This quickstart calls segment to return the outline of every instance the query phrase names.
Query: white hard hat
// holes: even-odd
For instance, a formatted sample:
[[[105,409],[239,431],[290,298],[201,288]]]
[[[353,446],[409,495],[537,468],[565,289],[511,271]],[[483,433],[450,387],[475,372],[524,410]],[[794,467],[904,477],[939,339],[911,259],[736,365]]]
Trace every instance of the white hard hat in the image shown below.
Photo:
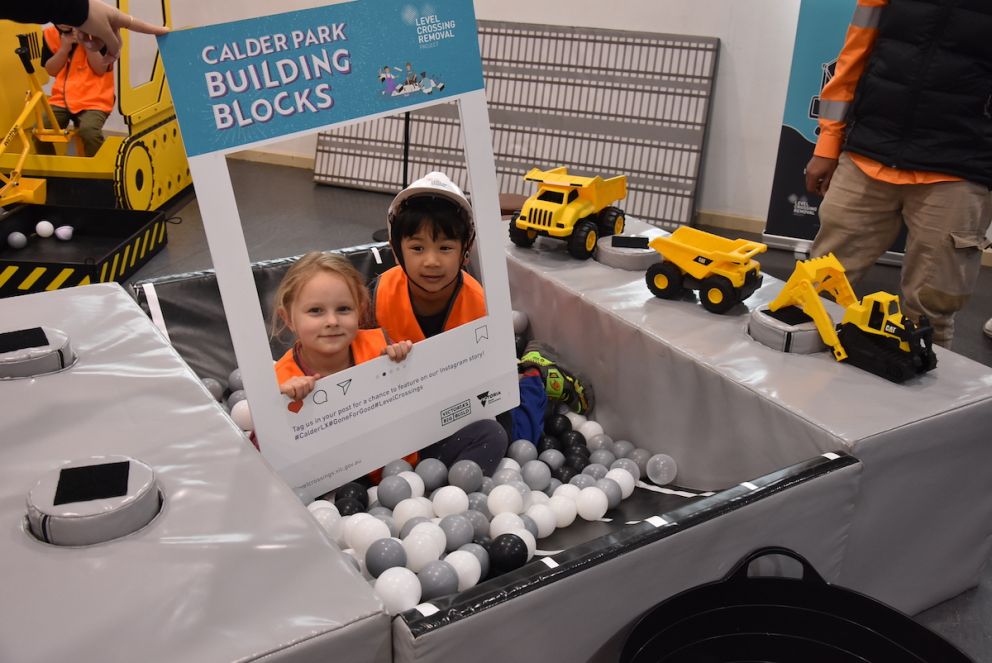
[[[397,194],[389,206],[387,217],[387,225],[391,226],[392,221],[400,211],[404,202],[411,198],[423,196],[434,196],[447,199],[463,210],[469,223],[474,227],[474,223],[472,207],[462,191],[445,173],[433,171],[414,182]]]

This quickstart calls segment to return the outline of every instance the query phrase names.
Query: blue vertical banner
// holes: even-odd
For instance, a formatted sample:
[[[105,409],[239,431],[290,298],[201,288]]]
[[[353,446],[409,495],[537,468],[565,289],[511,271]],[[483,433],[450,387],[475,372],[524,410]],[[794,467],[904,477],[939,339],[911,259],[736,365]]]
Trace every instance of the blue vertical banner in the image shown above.
[[[430,101],[484,89],[473,3],[441,0],[426,5],[404,0],[357,0],[346,3],[173,32],[158,39],[188,156],[240,148],[258,142],[363,117],[395,112]]]
[[[819,228],[818,209],[821,198],[805,191],[804,167],[811,157],[817,140],[820,92],[833,75],[839,54],[856,5],[856,0],[802,0],[777,160],[765,233],[770,244],[796,246],[800,240],[813,240]]]

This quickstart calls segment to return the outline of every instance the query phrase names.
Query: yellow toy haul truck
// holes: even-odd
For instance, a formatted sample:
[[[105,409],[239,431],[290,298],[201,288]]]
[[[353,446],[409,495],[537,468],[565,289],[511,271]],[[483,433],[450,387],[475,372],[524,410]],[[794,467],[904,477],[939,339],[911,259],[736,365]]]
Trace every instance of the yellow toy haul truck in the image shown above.
[[[566,166],[544,171],[532,168],[525,176],[525,180],[539,183],[537,192],[527,199],[520,211],[514,214],[510,221],[509,234],[512,242],[519,247],[531,247],[539,235],[566,240],[569,254],[578,259],[587,259],[593,254],[599,237],[623,233],[625,221],[624,211],[610,204],[626,197],[626,176],[620,176],[607,179],[569,175]]]
[[[680,298],[686,289],[697,290],[702,306],[712,313],[723,313],[750,296],[761,285],[763,278],[760,272],[760,264],[752,257],[767,250],[767,245],[742,239],[731,240],[683,225],[668,236],[655,237],[648,245],[662,255],[662,260],[648,268],[645,277],[648,288],[657,297],[669,299]]]
[[[836,361],[846,361],[862,369],[897,383],[936,368],[937,359],[932,348],[933,329],[925,317],[920,318],[918,325],[902,314],[898,296],[884,292],[869,294],[859,301],[849,283],[843,267],[832,253],[822,257],[799,262],[780,294],[769,304],[768,311],[775,312],[791,306],[799,309],[813,320],[825,344],[831,347]],[[829,294],[845,311],[841,323],[835,327],[820,298],[822,292]]]

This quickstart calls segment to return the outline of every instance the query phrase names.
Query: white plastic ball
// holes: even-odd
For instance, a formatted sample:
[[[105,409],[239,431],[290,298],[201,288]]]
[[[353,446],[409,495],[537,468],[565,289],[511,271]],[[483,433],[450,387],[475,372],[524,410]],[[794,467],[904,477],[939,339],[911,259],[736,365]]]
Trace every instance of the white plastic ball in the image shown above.
[[[579,487],[570,483],[568,484],[564,484],[555,489],[552,496],[562,496],[574,501],[578,496],[581,490]]]
[[[401,530],[409,519],[418,516],[430,519],[433,515],[433,511],[431,506],[425,507],[419,499],[415,498],[409,498],[399,502],[393,510],[393,517],[396,524]]]
[[[378,501],[378,496],[377,494],[378,490],[378,486],[373,486],[367,489],[367,499],[370,506],[374,504]]]
[[[7,238],[7,242],[10,247],[14,249],[23,249],[27,244],[27,238],[23,233],[16,231],[9,233]]]
[[[655,454],[646,462],[646,472],[651,481],[658,485],[665,485],[671,483],[677,475],[677,465],[675,460],[670,456],[666,454]]]
[[[636,481],[631,473],[624,469],[620,468],[615,468],[610,470],[606,473],[605,478],[614,480],[621,487],[622,499],[627,499],[634,491]]]
[[[319,508],[311,510],[311,514],[332,541],[339,545],[342,543],[342,533],[343,519],[336,508],[332,506],[329,508]]]
[[[431,522],[423,522],[414,526],[407,536],[407,538],[415,536],[426,536],[430,538],[436,549],[437,559],[444,553],[447,539],[445,533],[438,524]]]
[[[564,414],[570,421],[572,425],[572,430],[578,430],[587,420],[586,416],[570,411],[569,411]]]
[[[56,238],[62,241],[67,241],[71,240],[73,236],[74,228],[68,225],[64,225],[56,228],[54,232]]]
[[[556,515],[552,508],[546,504],[534,504],[526,511],[526,515],[534,521],[538,528],[537,538],[541,539],[547,537],[554,531],[557,525]]]
[[[414,572],[418,572],[431,561],[438,560],[443,550],[443,544],[439,552],[435,539],[430,534],[424,533],[410,533],[402,542],[407,558],[407,568]]]
[[[561,495],[556,495],[551,497],[548,505],[554,513],[556,518],[556,526],[559,528],[567,527],[573,523],[577,514],[577,508],[575,500]]]
[[[481,576],[481,564],[478,558],[470,552],[462,550],[457,550],[447,555],[444,560],[452,566],[458,576],[458,591],[463,591],[472,587],[478,583]]]
[[[490,513],[494,516],[506,512],[517,514],[523,512],[523,498],[518,490],[512,485],[503,484],[494,487],[488,496],[487,501],[487,506]]]
[[[363,561],[368,548],[374,541],[385,538],[389,538],[390,534],[388,524],[374,517],[370,520],[364,520],[352,528],[352,547],[355,551],[358,559]]]
[[[590,521],[596,521],[603,517],[608,509],[608,499],[605,493],[597,487],[588,487],[581,490],[576,502],[577,511],[579,516],[585,520]]]
[[[524,528],[523,520],[516,513],[505,512],[494,516],[490,524],[490,530],[489,534],[490,538],[494,539],[500,535]]]
[[[399,472],[398,475],[409,483],[411,487],[413,497],[422,497],[425,493],[425,485],[422,477],[414,472],[410,471]]]
[[[344,519],[342,532],[345,543],[348,548],[354,548],[354,530],[356,526],[367,520],[375,520],[374,516],[364,512],[359,512],[345,517]]]
[[[506,457],[501,460],[497,466],[496,471],[504,469],[511,469],[519,472],[522,466],[513,458]]]
[[[36,224],[35,229],[36,234],[40,237],[45,238],[51,237],[53,234],[55,229],[53,224],[47,220],[43,219]]]
[[[250,411],[250,407],[247,400],[242,400],[235,403],[231,410],[231,418],[239,428],[244,431],[252,431],[254,428],[252,416]]]
[[[579,426],[577,430],[588,440],[597,435],[604,434],[604,429],[597,421],[587,420]]]
[[[435,494],[432,501],[434,513],[440,518],[450,515],[458,514],[462,513],[468,509],[469,505],[468,497],[464,490],[456,486],[449,486],[440,487]]]
[[[525,499],[525,513],[531,506],[541,504],[546,505],[550,499],[549,495],[542,491],[531,490],[527,499]]]
[[[308,510],[312,512],[319,509],[330,508],[337,512],[338,510],[336,506],[332,502],[322,499],[314,500],[314,501],[307,505]]]
[[[422,591],[419,580],[414,572],[409,569],[401,567],[395,567],[385,570],[374,583],[374,592],[380,598],[389,614],[394,615],[416,607],[420,600]]]
[[[527,558],[528,562],[533,557],[536,551],[536,540],[531,532],[524,528],[521,528],[508,533],[518,536],[526,544],[528,553]]]

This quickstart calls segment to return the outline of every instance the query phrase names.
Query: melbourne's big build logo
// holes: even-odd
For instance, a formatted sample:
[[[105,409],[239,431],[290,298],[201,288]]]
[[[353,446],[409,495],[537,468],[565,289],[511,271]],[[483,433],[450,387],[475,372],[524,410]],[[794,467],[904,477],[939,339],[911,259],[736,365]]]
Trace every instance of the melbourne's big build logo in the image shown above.
[[[421,48],[433,48],[441,41],[453,38],[457,27],[455,19],[447,18],[437,12],[433,5],[427,4],[418,8],[412,5],[405,5],[402,15],[404,22],[416,29],[417,41]]]

